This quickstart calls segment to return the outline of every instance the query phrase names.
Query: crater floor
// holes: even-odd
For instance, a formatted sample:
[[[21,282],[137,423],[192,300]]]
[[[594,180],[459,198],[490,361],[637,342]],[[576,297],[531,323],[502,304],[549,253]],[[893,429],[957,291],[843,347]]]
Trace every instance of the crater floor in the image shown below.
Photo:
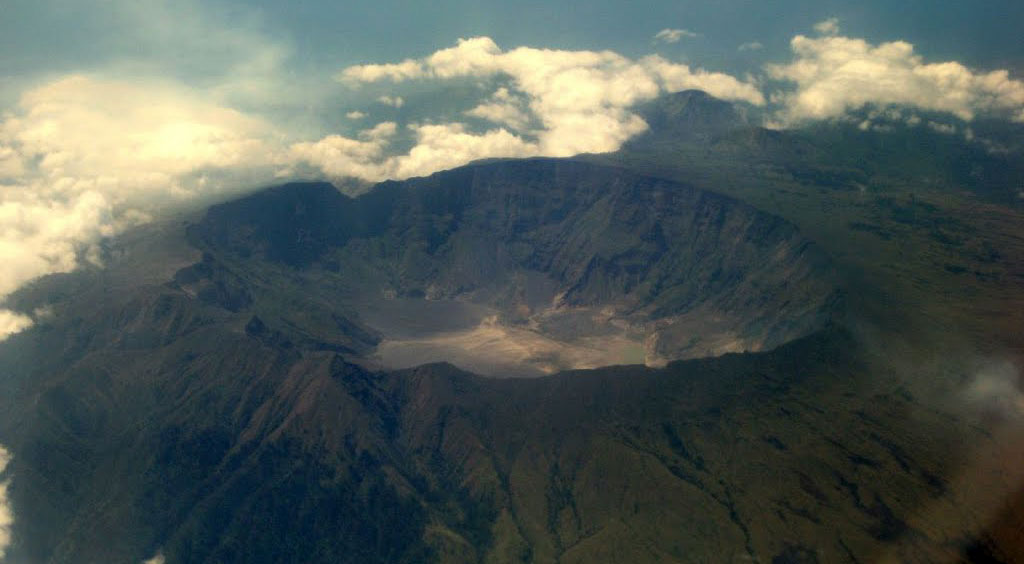
[[[579,335],[571,338],[545,331],[542,325],[545,315],[553,317],[552,313],[542,312],[528,323],[510,324],[503,321],[500,310],[456,300],[428,300],[420,298],[395,298],[390,300],[366,301],[357,310],[365,324],[385,336],[370,359],[389,369],[408,368],[428,363],[445,361],[478,374],[500,377],[513,376],[539,376],[572,369],[631,364],[658,365],[661,361],[646,352],[642,333],[612,324],[595,312],[581,311],[565,317],[573,317],[580,329]]]

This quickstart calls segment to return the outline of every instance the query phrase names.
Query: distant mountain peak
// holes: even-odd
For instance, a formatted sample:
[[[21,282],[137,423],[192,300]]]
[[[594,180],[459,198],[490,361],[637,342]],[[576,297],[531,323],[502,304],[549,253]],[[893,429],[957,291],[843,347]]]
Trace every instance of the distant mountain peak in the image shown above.
[[[707,139],[750,126],[748,120],[744,112],[732,103],[716,98],[701,90],[685,90],[664,95],[637,107],[638,112],[648,124],[650,128],[648,132],[641,136],[637,140],[668,137],[687,140]]]

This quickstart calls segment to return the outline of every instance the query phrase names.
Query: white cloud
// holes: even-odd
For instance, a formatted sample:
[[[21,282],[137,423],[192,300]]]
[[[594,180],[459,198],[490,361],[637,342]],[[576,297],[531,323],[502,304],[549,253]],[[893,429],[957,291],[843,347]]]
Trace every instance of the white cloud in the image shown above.
[[[765,101],[764,96],[756,86],[750,83],[741,81],[730,75],[716,72],[709,72],[702,69],[692,70],[688,65],[672,63],[654,54],[643,59],[644,65],[655,74],[665,90],[670,92],[688,89],[695,89],[702,90],[713,96],[724,100],[744,102],[755,105],[763,105]]]
[[[488,100],[467,111],[466,115],[487,120],[497,124],[507,126],[514,130],[522,131],[527,129],[531,118],[523,109],[524,103],[522,99],[511,94],[505,87],[498,89]]]
[[[408,154],[391,159],[386,164],[388,172],[387,176],[393,178],[405,178],[424,175],[440,170],[455,167],[474,160],[497,157],[524,157],[536,155],[539,151],[537,146],[503,129],[490,130],[482,134],[475,134],[467,131],[463,125],[455,123],[432,125],[418,125],[411,127],[416,134],[417,144]]]
[[[742,52],[745,51],[757,51],[763,49],[763,44],[756,41],[744,43],[738,46],[737,50]]]
[[[209,102],[177,85],[162,82],[122,81],[74,74],[23,93],[18,114],[10,115],[2,122],[0,140],[21,157],[22,164],[39,159],[32,173],[51,180],[68,178],[102,184],[117,183],[115,191],[127,198],[133,190],[145,193],[152,186],[163,187],[185,173],[206,168],[228,167],[265,160],[271,127],[259,119]],[[177,189],[188,191],[187,187],[178,183]]]
[[[683,29],[670,29],[666,28],[658,32],[654,36],[654,40],[666,43],[676,43],[683,38],[694,38],[700,36],[697,33]]]
[[[839,32],[839,22],[838,18],[832,17],[817,23],[813,26],[814,30],[823,35],[837,35]]]
[[[8,310],[0,309],[0,341],[1,341],[32,326],[34,322],[31,317]]]
[[[538,154],[538,147],[503,129],[497,129],[478,134],[467,131],[464,125],[456,123],[442,124],[420,124],[409,126],[416,139],[415,146],[405,155],[387,156],[387,148],[396,130],[395,123],[385,122],[372,129],[361,132],[359,140],[333,135],[315,142],[299,143],[292,146],[292,155],[295,159],[314,165],[331,178],[355,177],[368,180],[401,179],[429,174],[441,170],[458,166],[477,159],[496,157],[524,157]]]
[[[298,147],[295,152],[331,174],[342,174],[345,167],[327,163],[326,154],[333,154],[352,167],[350,175],[371,179],[429,173],[476,158],[531,155],[566,156],[580,153],[614,151],[629,138],[647,129],[647,124],[629,108],[664,92],[698,87],[722,99],[764,104],[764,98],[756,86],[726,74],[694,69],[653,55],[636,61],[610,51],[571,51],[519,47],[505,52],[488,36],[459,40],[455,46],[443,49],[419,60],[409,59],[393,64],[358,65],[344,69],[338,78],[353,87],[361,83],[469,78],[509,81],[506,85],[464,112],[468,115],[484,119],[504,127],[480,133],[470,132],[463,123],[423,124],[412,127],[418,143],[408,154],[381,161],[366,160],[369,153],[383,154],[383,147],[336,136]]]
[[[359,111],[351,111],[345,114],[346,118],[353,120],[359,120],[368,117],[366,113]]]
[[[307,112],[327,91],[288,62],[292,50],[286,42],[268,37],[257,12],[241,12],[196,0],[110,0],[92,5],[88,16],[120,32],[97,39],[98,55],[88,71],[59,75],[9,77],[21,92],[16,105],[0,109],[0,243],[0,340],[31,325],[34,315],[2,309],[4,298],[23,284],[45,274],[69,271],[85,263],[99,263],[99,241],[138,223],[169,204],[178,204],[263,184],[286,162],[289,139],[265,119],[237,108],[272,108],[276,112]],[[45,10],[61,9],[59,0],[42,0]]]
[[[159,81],[119,81],[96,76],[74,75],[43,84],[22,94],[18,107],[0,118],[0,263],[5,264],[0,276],[0,301],[24,283],[46,274],[71,271],[84,262],[100,262],[98,242],[146,219],[152,211],[168,204],[238,189],[271,175],[273,165],[280,161],[279,146],[284,146],[278,134],[265,121],[206,101],[181,86]],[[0,311],[0,339],[31,325],[29,316]],[[219,174],[231,170],[230,179]]]
[[[360,132],[360,137],[373,141],[383,141],[393,137],[397,130],[397,125],[393,122],[381,122],[373,127]]]
[[[166,559],[162,553],[158,553],[153,557],[142,562],[142,564],[165,564]]]
[[[398,95],[393,97],[384,95],[377,98],[377,101],[381,104],[396,108],[401,108],[404,104],[404,99]]]
[[[290,148],[292,158],[297,161],[306,162],[318,167],[327,175],[334,178],[353,177],[374,180],[386,178],[381,164],[385,159],[385,151],[389,141],[387,133],[394,133],[396,124],[385,122],[372,129],[363,131],[359,139],[352,139],[337,135],[330,135],[318,141],[297,143]]]
[[[408,59],[399,63],[389,64],[370,64],[354,66],[345,69],[338,76],[339,80],[357,83],[362,82],[375,82],[385,80],[397,82],[428,76],[421,62]]]
[[[0,561],[4,560],[7,551],[11,543],[11,530],[14,520],[13,512],[9,502],[8,491],[10,483],[9,477],[0,483]],[[11,460],[11,455],[7,449],[0,445],[0,476],[4,473]]]
[[[777,93],[773,98],[784,107],[778,117],[785,124],[807,119],[826,119],[840,116],[849,111],[869,106],[907,105],[927,110],[950,113],[964,120],[973,119],[976,114],[1001,111],[1024,115],[1024,83],[1010,78],[1007,71],[975,72],[957,62],[925,63],[908,42],[896,41],[874,45],[862,39],[838,36],[810,37],[798,35],[790,43],[795,58],[790,64],[766,66],[771,78],[796,85],[794,90]]]

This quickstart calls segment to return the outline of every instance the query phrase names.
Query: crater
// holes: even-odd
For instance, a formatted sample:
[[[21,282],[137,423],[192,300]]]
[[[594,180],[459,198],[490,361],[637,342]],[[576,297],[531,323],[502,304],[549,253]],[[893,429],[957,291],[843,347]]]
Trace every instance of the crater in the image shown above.
[[[376,336],[357,352],[363,362],[396,369],[442,360],[488,376],[536,376],[568,369],[624,364],[661,365],[672,360],[769,349],[822,328],[839,311],[840,295],[829,258],[788,222],[721,195],[682,184],[573,160],[529,159],[472,165],[422,178],[380,184],[361,197],[349,198],[326,183],[288,184],[215,207],[191,231],[192,241],[230,269],[250,269],[255,258],[264,295],[274,295],[274,286],[287,286],[348,320],[331,330]],[[278,319],[286,326],[315,325],[316,311],[302,316],[264,300],[260,319]],[[306,334],[325,332],[314,326]]]

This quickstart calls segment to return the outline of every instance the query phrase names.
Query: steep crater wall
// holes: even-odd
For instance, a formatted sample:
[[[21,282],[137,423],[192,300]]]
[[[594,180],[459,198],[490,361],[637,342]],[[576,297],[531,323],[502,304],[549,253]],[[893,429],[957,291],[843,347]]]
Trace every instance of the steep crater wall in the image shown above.
[[[348,198],[328,184],[290,184],[211,208],[203,221],[190,230],[194,243],[232,268],[251,269],[257,263],[264,279],[273,272],[309,293],[331,293],[330,300],[349,310],[354,323],[380,336],[373,353],[363,355],[391,368],[442,360],[493,375],[549,373],[560,369],[631,363],[663,364],[667,360],[769,349],[823,327],[840,307],[836,280],[827,256],[785,221],[718,194],[617,169],[566,160],[532,159],[473,165],[410,181],[382,183],[360,198]]]

